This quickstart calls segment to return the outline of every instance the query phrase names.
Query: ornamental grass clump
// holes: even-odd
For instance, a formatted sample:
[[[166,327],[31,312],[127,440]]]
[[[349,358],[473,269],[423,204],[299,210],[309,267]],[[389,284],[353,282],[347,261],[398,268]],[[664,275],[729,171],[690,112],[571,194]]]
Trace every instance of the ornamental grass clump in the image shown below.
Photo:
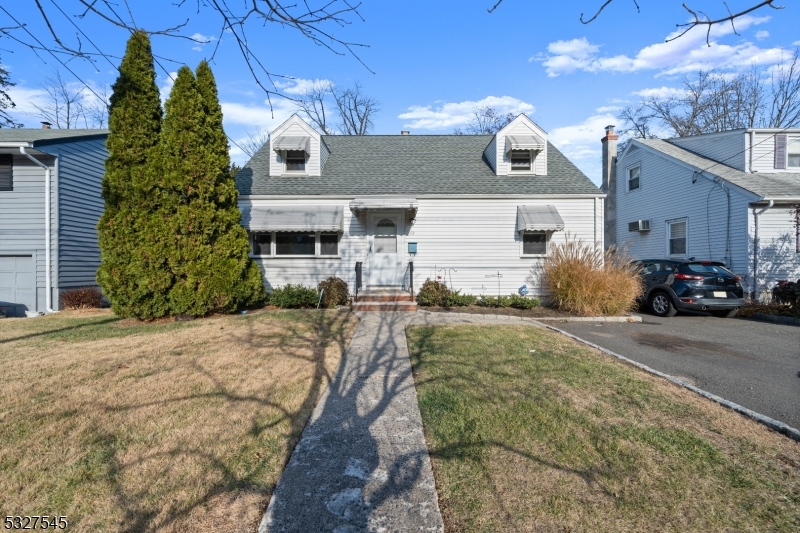
[[[607,315],[620,315],[633,310],[643,291],[642,282],[638,274],[639,267],[633,264],[625,252],[613,246],[603,252],[593,245],[585,244],[582,240],[573,238],[568,235],[565,243],[552,246],[552,254],[545,259],[544,264],[545,279],[555,306],[560,310],[582,316]]]

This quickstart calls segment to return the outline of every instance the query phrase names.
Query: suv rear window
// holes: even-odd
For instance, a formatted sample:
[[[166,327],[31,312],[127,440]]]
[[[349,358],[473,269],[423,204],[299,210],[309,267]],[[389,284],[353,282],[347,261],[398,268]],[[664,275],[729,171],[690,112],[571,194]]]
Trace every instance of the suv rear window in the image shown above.
[[[689,264],[685,266],[693,272],[703,273],[707,273],[725,275],[730,275],[729,271],[722,267],[713,265],[693,264]]]

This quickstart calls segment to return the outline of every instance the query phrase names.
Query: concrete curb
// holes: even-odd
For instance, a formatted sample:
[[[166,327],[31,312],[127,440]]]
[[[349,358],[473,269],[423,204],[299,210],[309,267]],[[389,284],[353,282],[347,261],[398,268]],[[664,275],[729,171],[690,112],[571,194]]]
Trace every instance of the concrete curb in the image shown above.
[[[534,322],[542,321],[555,322],[604,322],[627,323],[642,323],[642,317],[638,315],[621,316],[579,317],[540,317],[536,318],[499,314],[486,314],[470,313],[448,312],[434,312],[418,308],[417,313],[421,313],[427,316],[451,316],[485,318],[504,320]]]
[[[784,423],[735,403],[724,399],[675,377],[656,370],[588,341],[550,325],[543,323],[539,323],[543,327],[558,332],[570,338],[652,374],[666,379],[671,382],[694,392],[721,405],[746,416],[770,428],[791,438],[796,441],[800,442],[800,431]]]
[[[755,313],[749,317],[741,317],[739,318],[780,324],[800,326],[800,318],[794,318],[786,316],[771,315],[762,313]]]

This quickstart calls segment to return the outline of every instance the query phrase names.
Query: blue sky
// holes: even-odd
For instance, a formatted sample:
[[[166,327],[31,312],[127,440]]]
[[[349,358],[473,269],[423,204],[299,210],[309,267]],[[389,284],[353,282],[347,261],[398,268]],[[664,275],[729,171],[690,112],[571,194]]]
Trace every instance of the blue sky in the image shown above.
[[[276,89],[291,97],[315,80],[328,80],[343,86],[359,80],[367,93],[382,102],[372,133],[394,134],[409,128],[412,134],[448,133],[467,122],[473,107],[490,104],[502,112],[525,112],[549,133],[549,138],[594,181],[599,184],[600,139],[605,125],[618,123],[618,109],[648,91],[662,94],[679,87],[681,76],[712,67],[736,72],[755,63],[766,65],[788,58],[800,43],[800,9],[795,1],[786,0],[783,11],[764,8],[736,21],[737,36],[728,25],[713,28],[710,47],[706,46],[704,30],[695,29],[672,43],[663,42],[687,16],[679,0],[639,0],[639,14],[632,0],[614,0],[595,21],[585,26],[579,22],[580,13],[592,14],[603,1],[505,0],[493,14],[486,13],[495,0],[421,1],[364,0],[358,11],[364,20],[349,15],[350,25],[325,27],[342,40],[367,45],[356,49],[366,67],[350,54],[338,55],[291,30],[273,24],[248,26],[251,47],[270,71],[294,78],[276,79]],[[218,80],[227,134],[236,141],[260,129],[271,130],[291,114],[295,106],[290,100],[272,97],[272,112],[261,89],[255,84],[230,35],[220,31],[220,21],[206,7],[197,14],[197,2],[187,1],[180,8],[167,0],[137,0],[129,2],[136,25],[149,29],[166,27],[190,19],[182,34],[207,38],[208,44],[161,36],[153,37],[154,53],[179,62],[160,61],[172,73],[184,62],[193,67],[219,45],[212,67]],[[38,86],[56,65],[71,79],[71,75],[45,53],[36,54],[7,38],[0,38],[0,58],[17,86],[10,92],[18,106],[16,116],[29,127],[38,127],[38,119],[24,113],[43,95]],[[91,14],[73,20],[105,52],[121,56],[128,34]],[[117,75],[109,63],[74,60],[68,64],[79,77],[94,88],[112,84]],[[53,42],[32,1],[5,8],[43,42]],[[42,0],[62,38],[75,44],[75,29],[50,0]],[[718,17],[726,12],[722,1],[694,0],[688,5]],[[77,0],[57,1],[68,16],[82,12]],[[753,4],[756,0],[728,0],[733,12]],[[159,69],[159,84],[166,95],[170,86],[169,76]],[[230,153],[241,164],[247,159],[235,146]],[[121,17],[130,17],[122,2],[115,3]],[[0,11],[0,27],[14,24]],[[91,48],[83,37],[84,50]]]

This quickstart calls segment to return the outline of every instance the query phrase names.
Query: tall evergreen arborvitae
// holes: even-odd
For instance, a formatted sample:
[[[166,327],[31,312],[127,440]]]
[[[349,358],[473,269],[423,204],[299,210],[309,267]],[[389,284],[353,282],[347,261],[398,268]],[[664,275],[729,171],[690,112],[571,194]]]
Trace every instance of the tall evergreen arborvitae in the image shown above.
[[[237,191],[228,171],[229,162],[226,139],[222,131],[221,112],[210,70],[202,74],[203,90],[210,95],[207,103],[191,70],[185,66],[180,69],[166,105],[157,156],[150,168],[149,190],[154,212],[142,233],[147,242],[147,256],[162,259],[161,273],[169,277],[169,288],[162,298],[155,298],[146,311],[148,317],[179,314],[201,316],[213,311],[229,312],[240,306],[254,303],[264,297],[263,280],[257,266],[248,257],[249,247],[246,232],[239,223],[241,216],[236,202]]]
[[[159,139],[162,115],[159,92],[156,84],[152,53],[148,34],[136,31],[129,40],[110,101],[109,118],[110,133],[106,143],[109,155],[105,163],[106,170],[102,186],[105,208],[97,227],[101,258],[97,280],[116,313],[122,316],[140,316],[139,306],[153,294],[164,289],[142,275],[147,268],[148,258],[140,253],[142,239],[140,232],[148,217],[145,192],[142,188],[147,180],[147,172]]]

